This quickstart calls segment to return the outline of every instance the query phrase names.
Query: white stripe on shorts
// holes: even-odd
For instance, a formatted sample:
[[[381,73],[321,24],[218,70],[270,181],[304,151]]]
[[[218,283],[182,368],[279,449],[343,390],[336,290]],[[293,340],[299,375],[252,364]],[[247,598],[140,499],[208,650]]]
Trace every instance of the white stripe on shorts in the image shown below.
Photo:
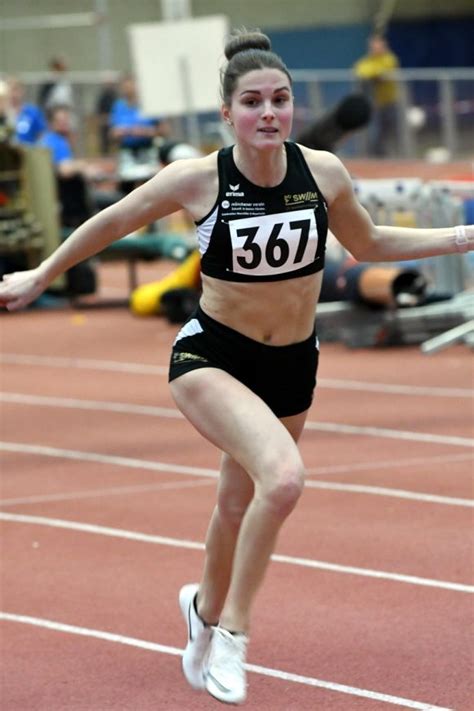
[[[185,337],[195,335],[203,332],[203,329],[197,318],[193,318],[183,326],[183,328],[179,331],[177,336],[173,344],[174,345],[181,339]]]

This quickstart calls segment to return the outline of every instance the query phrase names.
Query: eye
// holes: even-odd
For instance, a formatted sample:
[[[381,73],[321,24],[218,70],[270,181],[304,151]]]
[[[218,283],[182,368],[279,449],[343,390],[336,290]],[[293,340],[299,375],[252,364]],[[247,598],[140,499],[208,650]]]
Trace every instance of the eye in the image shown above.
[[[257,105],[257,100],[253,98],[249,98],[244,100],[244,104],[247,106],[251,106],[252,107]]]

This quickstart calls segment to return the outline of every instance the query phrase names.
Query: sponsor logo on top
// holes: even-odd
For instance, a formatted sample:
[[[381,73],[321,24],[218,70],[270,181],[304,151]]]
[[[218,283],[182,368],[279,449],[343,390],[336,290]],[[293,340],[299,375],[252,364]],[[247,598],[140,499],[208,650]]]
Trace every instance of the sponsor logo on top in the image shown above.
[[[290,194],[284,195],[285,206],[298,205],[308,202],[318,202],[318,195],[316,192],[308,191],[309,192]]]
[[[236,184],[236,185],[229,184],[229,190],[225,193],[226,197],[242,197],[244,196],[244,192],[239,190],[240,188],[240,184]]]

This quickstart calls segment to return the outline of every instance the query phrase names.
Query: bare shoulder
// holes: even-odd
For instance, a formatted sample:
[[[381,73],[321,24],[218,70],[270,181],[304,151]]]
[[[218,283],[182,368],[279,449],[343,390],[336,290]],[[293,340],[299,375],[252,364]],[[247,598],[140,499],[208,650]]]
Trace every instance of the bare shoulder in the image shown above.
[[[171,175],[171,172],[186,182],[187,187],[191,187],[195,179],[210,177],[212,173],[217,171],[217,150],[205,156],[197,158],[188,158],[177,160],[172,163],[162,170],[168,171]]]
[[[314,150],[298,144],[310,170],[326,200],[328,204],[332,203],[338,196],[348,188],[351,182],[349,174],[347,170],[339,158],[335,155],[327,151]]]
[[[183,159],[175,161],[161,170],[158,175],[166,176],[167,181],[174,183],[184,191],[198,191],[203,181],[207,181],[217,174],[217,153],[215,152],[203,157],[197,158]]]
[[[203,157],[178,160],[172,163],[161,171],[164,177],[165,170],[167,182],[173,185],[173,191],[181,204],[195,219],[199,219],[202,215],[208,212],[216,198],[218,189],[217,151]]]

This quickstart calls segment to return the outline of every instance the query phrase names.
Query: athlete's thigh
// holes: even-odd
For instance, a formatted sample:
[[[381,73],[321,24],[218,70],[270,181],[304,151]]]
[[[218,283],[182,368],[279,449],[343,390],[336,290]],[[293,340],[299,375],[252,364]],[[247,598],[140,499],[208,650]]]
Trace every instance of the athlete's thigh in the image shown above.
[[[295,442],[298,442],[302,433],[304,429],[305,422],[308,414],[308,410],[303,412],[296,415],[280,418],[281,422],[291,435]]]
[[[287,466],[301,465],[301,459],[294,439],[287,428],[261,399],[245,386],[223,370],[212,368],[200,368],[182,375],[170,383],[172,393],[178,407],[200,433],[216,446],[229,455],[247,472],[254,481],[260,479],[265,473]]]
[[[223,497],[227,500],[231,500],[240,506],[244,507],[249,503],[253,496],[254,492],[254,484],[252,479],[244,468],[232,457],[228,454],[224,452],[221,459],[220,474],[218,488],[219,497]],[[295,442],[298,442],[300,436],[303,430],[307,415],[307,411],[297,415],[279,419],[291,435]]]

